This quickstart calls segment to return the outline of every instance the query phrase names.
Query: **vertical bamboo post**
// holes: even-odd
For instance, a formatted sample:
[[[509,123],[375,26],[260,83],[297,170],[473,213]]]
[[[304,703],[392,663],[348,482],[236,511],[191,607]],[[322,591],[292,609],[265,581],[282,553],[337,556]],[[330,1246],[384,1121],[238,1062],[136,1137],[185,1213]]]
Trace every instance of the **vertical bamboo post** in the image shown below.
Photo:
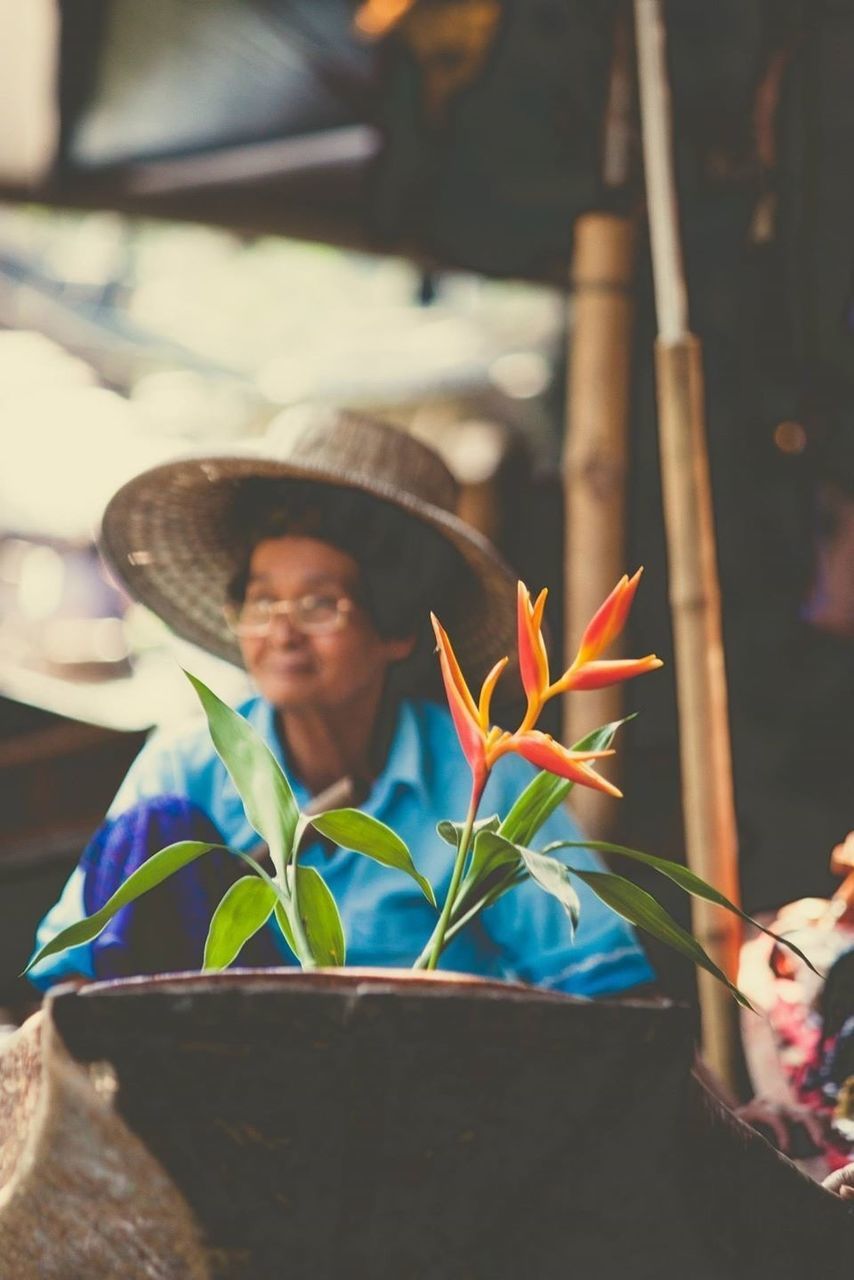
[[[660,454],[668,553],[668,575],[675,647],[683,805],[688,866],[738,902],[737,844],[713,515],[705,433],[701,344],[688,330],[687,305],[673,170],[669,90],[665,57],[665,33],[660,0],[634,0],[645,175],[658,325],[656,348]],[[710,1066],[734,1089],[740,1060],[736,1011],[729,993],[708,974],[699,973],[703,1052]],[[694,931],[715,962],[733,979],[737,969],[741,925],[733,915],[706,903],[694,902]]]
[[[625,486],[633,317],[633,304],[629,293],[634,273],[635,228],[629,219],[606,213],[591,213],[578,219],[575,230],[572,274],[574,313],[568,368],[566,449],[564,455],[565,501],[565,627],[567,663],[577,646],[583,627],[625,571]],[[622,712],[622,688],[616,685],[564,699],[565,741],[572,744],[596,726],[619,718]],[[614,801],[598,792],[577,787],[572,803],[586,832],[600,838],[607,832]],[[615,781],[613,766],[603,771]]]
[[[565,504],[565,588],[564,647],[567,663],[576,649],[584,626],[625,570],[625,493],[633,321],[632,287],[635,261],[635,224],[632,218],[611,212],[596,212],[579,217],[575,226],[571,276],[573,315],[567,365],[566,440],[563,464]],[[606,190],[618,194],[625,190],[629,181],[633,101],[630,35],[625,11],[617,19],[603,138],[603,179]],[[564,698],[563,740],[571,744],[599,725],[620,718],[624,704],[621,685]],[[614,815],[614,801],[600,792],[577,787],[572,805],[589,836],[606,837]],[[603,771],[617,782],[614,761]]]

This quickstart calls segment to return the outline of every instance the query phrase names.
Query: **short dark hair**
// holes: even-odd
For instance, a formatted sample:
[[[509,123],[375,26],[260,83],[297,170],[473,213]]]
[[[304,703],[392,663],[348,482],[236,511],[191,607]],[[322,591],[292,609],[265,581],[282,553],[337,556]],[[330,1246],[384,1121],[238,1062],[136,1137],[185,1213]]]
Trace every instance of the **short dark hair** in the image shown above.
[[[359,566],[358,600],[383,638],[415,636],[414,654],[398,667],[395,692],[433,696],[438,690],[429,613],[433,609],[448,625],[460,610],[471,575],[462,557],[447,540],[411,513],[360,490],[321,483],[251,477],[240,482],[228,517],[242,550],[240,566],[228,585],[228,598],[239,603],[245,596],[252,553],[261,541],[290,535],[316,538],[349,554]]]

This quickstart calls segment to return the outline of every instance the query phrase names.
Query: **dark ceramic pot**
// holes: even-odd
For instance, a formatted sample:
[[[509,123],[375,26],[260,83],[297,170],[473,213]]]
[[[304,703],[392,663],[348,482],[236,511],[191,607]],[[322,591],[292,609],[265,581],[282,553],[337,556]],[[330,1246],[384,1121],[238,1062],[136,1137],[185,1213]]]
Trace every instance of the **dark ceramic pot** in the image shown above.
[[[826,1275],[854,1256],[854,1212],[816,1186],[710,1100],[690,1073],[693,1051],[689,1011],[628,1001],[592,1003],[524,987],[452,975],[375,970],[335,970],[306,974],[290,969],[168,975],[104,983],[54,996],[47,1004],[41,1049],[42,1095],[54,1063],[69,1063],[96,1099],[75,1141],[105,1114],[103,1148],[112,1179],[85,1193],[54,1170],[75,1210],[64,1218],[65,1272],[50,1270],[43,1257],[15,1276],[150,1276],[396,1280],[564,1280],[568,1277],[732,1278],[801,1276],[819,1256]],[[9,1241],[23,1258],[36,1247],[11,1220],[0,1205],[0,1251]],[[62,1128],[68,1089],[42,1151],[75,1150]],[[98,1233],[125,1255],[97,1266]],[[158,1189],[115,1198],[124,1159],[127,1184]],[[70,1249],[89,1249],[88,1271],[68,1262]]]

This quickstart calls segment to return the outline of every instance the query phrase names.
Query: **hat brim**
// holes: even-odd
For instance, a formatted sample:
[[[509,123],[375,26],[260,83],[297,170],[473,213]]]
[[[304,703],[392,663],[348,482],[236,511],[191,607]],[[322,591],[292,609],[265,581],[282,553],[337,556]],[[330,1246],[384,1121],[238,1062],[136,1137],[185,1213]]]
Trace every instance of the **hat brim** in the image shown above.
[[[291,479],[364,492],[413,516],[452,544],[470,572],[471,590],[457,616],[443,619],[468,678],[478,681],[499,658],[515,655],[516,580],[511,570],[482,535],[451,512],[382,483],[348,477],[329,467],[246,454],[228,453],[185,458],[152,468],[129,480],[110,500],[102,520],[98,545],[110,569],[132,598],[150,609],[179,636],[226,660],[242,666],[239,644],[226,625],[223,606],[242,553],[226,515],[242,482],[252,478]]]

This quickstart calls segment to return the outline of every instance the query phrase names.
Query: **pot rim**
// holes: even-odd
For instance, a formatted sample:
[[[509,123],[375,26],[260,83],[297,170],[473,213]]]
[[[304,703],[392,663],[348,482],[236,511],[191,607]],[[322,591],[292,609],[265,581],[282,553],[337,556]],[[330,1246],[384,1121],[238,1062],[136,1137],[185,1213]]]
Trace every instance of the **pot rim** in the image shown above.
[[[591,1003],[587,999],[537,987],[517,981],[505,981],[452,971],[427,971],[398,968],[354,967],[348,968],[322,968],[306,971],[293,967],[258,968],[234,968],[213,972],[181,971],[96,981],[76,988],[75,994],[82,996],[144,995],[153,992],[195,991],[208,993],[217,988],[271,989],[283,986],[295,990],[351,991],[355,988],[391,991],[404,989],[427,995],[459,995],[470,993],[513,1000],[530,999],[564,1003]],[[55,993],[60,994],[63,988],[57,987]]]

